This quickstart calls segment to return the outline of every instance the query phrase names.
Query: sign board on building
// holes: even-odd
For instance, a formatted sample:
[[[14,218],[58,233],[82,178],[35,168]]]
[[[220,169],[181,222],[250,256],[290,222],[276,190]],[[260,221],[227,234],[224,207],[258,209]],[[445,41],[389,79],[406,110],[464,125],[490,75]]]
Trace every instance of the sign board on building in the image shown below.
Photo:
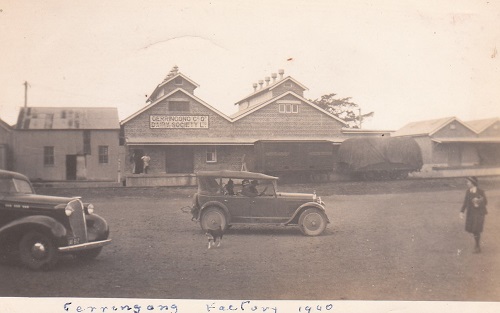
[[[209,117],[202,115],[150,115],[150,128],[172,129],[187,128],[193,128],[197,129],[202,128],[208,128],[208,123]]]

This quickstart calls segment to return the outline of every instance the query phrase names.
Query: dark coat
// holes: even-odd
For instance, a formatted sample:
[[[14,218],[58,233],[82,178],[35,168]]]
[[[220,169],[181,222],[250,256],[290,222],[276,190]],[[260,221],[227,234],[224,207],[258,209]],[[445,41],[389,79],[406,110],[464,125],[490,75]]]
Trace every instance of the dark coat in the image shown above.
[[[467,189],[463,205],[461,209],[461,212],[467,211],[466,212],[465,231],[472,233],[481,233],[483,230],[484,220],[487,213],[487,199],[485,193],[482,189],[477,188],[476,192],[472,193],[469,188]],[[475,198],[478,203],[474,204],[473,199]],[[477,200],[478,198],[483,200]]]

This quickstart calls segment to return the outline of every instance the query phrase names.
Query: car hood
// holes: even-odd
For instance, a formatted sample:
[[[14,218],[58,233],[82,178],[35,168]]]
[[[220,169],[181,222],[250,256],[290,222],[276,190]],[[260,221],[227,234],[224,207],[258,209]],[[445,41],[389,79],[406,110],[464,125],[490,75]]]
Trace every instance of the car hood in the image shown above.
[[[300,193],[293,193],[283,192],[279,192],[277,193],[278,197],[289,198],[300,200],[305,200],[314,201],[315,197],[315,195],[314,194]]]
[[[12,195],[7,195],[0,200],[7,202],[15,203],[32,204],[36,204],[42,206],[54,206],[60,204],[65,204],[74,199],[78,197],[64,197],[52,196],[33,194],[10,194]]]

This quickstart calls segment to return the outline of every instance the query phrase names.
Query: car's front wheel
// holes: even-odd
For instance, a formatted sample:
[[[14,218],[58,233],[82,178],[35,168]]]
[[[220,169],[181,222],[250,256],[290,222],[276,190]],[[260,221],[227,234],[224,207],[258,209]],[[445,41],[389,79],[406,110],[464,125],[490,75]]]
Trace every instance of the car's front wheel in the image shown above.
[[[223,231],[227,228],[227,220],[224,212],[220,208],[214,207],[209,207],[202,211],[200,222],[201,227],[205,232],[209,229],[215,230],[220,226]]]
[[[57,263],[58,255],[57,247],[49,236],[40,232],[34,231],[26,234],[22,237],[19,243],[19,252],[21,261],[24,265],[33,270],[46,270],[52,268]]]
[[[299,221],[299,225],[300,229],[304,235],[312,236],[316,236],[321,234],[326,228],[327,220],[323,212],[318,209],[314,208],[307,208],[300,216]]]

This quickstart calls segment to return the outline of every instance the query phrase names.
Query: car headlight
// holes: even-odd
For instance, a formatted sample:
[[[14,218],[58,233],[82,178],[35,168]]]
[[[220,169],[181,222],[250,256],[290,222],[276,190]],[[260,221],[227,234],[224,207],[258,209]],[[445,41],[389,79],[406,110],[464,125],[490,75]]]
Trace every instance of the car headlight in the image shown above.
[[[94,205],[92,204],[88,204],[87,206],[87,210],[88,214],[93,214],[94,210]]]
[[[72,209],[69,205],[65,207],[65,213],[68,217],[71,216],[74,211],[73,207]]]

